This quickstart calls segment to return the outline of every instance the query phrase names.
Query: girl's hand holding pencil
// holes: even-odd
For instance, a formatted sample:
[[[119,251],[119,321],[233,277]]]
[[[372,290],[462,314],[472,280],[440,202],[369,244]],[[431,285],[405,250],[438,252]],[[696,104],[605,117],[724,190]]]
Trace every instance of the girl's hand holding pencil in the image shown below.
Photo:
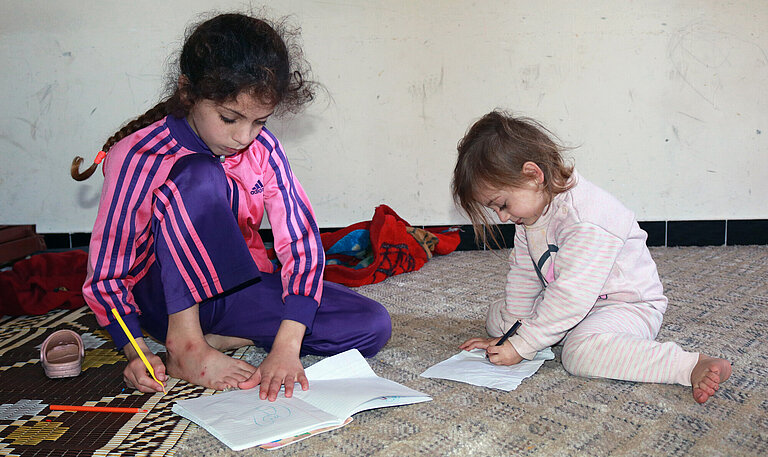
[[[487,357],[490,362],[496,365],[514,365],[519,363],[524,360],[518,353],[511,343],[505,342],[500,346],[495,345],[492,340],[492,344],[486,348]]]
[[[501,338],[486,338],[476,337],[465,341],[459,348],[467,351],[478,348],[486,350],[486,356],[489,361],[496,365],[514,365],[519,363],[524,360],[518,353],[512,345],[507,341],[500,346],[495,345]]]
[[[464,342],[459,348],[468,351],[477,348],[486,349],[486,358],[492,363],[496,365],[514,365],[520,363],[523,359],[516,350],[512,344],[507,341],[509,337],[513,335],[521,324],[521,321],[517,321],[501,338],[472,338]]]
[[[124,371],[124,380],[129,387],[133,387],[145,393],[160,392],[166,392],[163,382],[167,380],[165,372],[166,368],[161,359],[149,350],[142,337],[137,341],[131,334],[129,330],[116,308],[111,309],[113,315],[130,342],[125,345],[123,349],[125,354],[129,361],[128,365]],[[150,359],[145,356],[146,353],[150,354]]]
[[[147,362],[152,368],[157,379],[157,381],[153,378],[144,362],[130,343],[123,348],[125,354],[129,361],[123,372],[123,378],[127,385],[145,393],[164,392],[164,386],[159,382],[165,382],[168,378],[166,374],[166,368],[160,357],[152,353],[146,345],[142,337],[135,340],[145,355]]]

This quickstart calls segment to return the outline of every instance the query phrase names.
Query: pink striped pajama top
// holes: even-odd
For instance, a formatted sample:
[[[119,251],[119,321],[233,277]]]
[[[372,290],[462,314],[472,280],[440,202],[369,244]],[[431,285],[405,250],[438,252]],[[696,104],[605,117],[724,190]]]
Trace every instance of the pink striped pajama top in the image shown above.
[[[516,320],[523,319],[523,324],[509,340],[522,357],[530,359],[539,351],[560,341],[591,312],[604,304],[639,304],[653,307],[662,315],[668,304],[654,263],[646,246],[647,235],[638,225],[633,214],[615,198],[574,172],[572,179],[576,180],[576,185],[566,192],[557,195],[546,211],[535,224],[516,231],[514,249],[510,256],[510,266],[506,286],[506,299],[499,316],[489,316],[489,327],[509,328]],[[501,319],[503,323],[490,322],[492,318]]]

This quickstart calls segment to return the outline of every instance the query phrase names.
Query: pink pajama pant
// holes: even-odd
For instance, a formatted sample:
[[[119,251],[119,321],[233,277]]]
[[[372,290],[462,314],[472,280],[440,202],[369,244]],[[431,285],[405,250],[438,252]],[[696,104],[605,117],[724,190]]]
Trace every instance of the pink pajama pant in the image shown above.
[[[606,378],[630,381],[691,385],[690,378],[692,371],[698,360],[699,353],[687,352],[674,342],[661,343],[655,340],[661,325],[663,316],[660,311],[645,303],[609,303],[601,302],[592,309],[582,321],[566,333],[563,339],[562,364],[569,373],[580,376]],[[486,324],[489,335],[499,337],[511,326],[512,322],[505,322],[502,316],[504,301],[500,299],[489,307]]]

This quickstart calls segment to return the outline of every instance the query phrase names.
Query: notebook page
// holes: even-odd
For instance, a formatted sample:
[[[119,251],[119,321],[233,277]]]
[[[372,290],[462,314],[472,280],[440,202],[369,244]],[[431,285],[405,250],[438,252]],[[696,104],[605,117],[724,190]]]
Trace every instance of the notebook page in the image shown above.
[[[305,374],[310,382],[317,380],[348,378],[377,377],[365,359],[357,349],[352,349],[322,360],[305,369]]]
[[[426,397],[425,394],[384,378],[375,377],[373,378],[340,379],[313,381],[308,391],[294,392],[294,398],[299,398],[306,402],[343,420],[358,411],[371,408],[358,409],[366,402],[384,397]],[[394,406],[401,403],[388,402],[385,406]]]
[[[252,389],[229,392],[187,400],[178,401],[173,407],[174,412],[196,423],[234,450],[239,450],[266,443],[326,426],[343,423],[344,419],[338,420],[334,416],[298,399],[280,396],[273,402],[259,399],[259,389]]]
[[[386,407],[399,406],[431,401],[431,397],[425,394],[418,392],[421,396],[385,396],[374,399],[364,403],[355,409],[352,414],[355,414],[362,411]]]

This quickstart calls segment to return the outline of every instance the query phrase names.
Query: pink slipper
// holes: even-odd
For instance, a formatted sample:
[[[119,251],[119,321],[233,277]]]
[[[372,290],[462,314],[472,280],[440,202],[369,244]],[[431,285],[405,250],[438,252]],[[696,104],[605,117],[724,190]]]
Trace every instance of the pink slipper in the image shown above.
[[[40,359],[46,375],[50,378],[58,378],[73,377],[79,375],[84,357],[84,346],[81,338],[75,331],[64,329],[56,331],[47,337],[41,346],[40,353]]]

